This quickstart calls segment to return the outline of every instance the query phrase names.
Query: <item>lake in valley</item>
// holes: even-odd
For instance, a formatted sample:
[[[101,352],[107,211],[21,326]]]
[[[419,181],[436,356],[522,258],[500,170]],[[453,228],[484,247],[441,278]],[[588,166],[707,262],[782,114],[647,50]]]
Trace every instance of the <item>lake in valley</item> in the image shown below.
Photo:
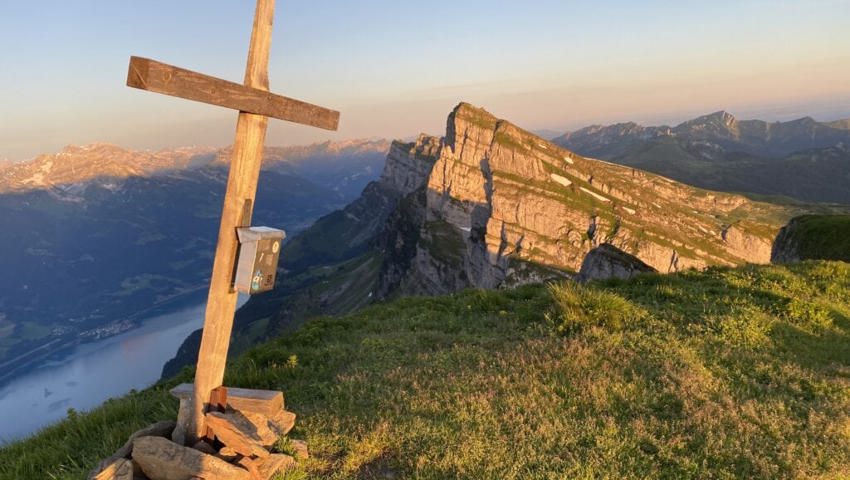
[[[48,425],[66,417],[69,408],[82,411],[90,410],[109,398],[123,395],[133,389],[143,389],[159,380],[164,363],[173,357],[184,340],[191,332],[201,327],[203,322],[204,304],[143,320],[140,327],[109,338],[76,347],[57,354],[41,362],[25,373],[16,376],[0,388],[0,444],[25,437]],[[248,299],[240,297],[239,306]]]

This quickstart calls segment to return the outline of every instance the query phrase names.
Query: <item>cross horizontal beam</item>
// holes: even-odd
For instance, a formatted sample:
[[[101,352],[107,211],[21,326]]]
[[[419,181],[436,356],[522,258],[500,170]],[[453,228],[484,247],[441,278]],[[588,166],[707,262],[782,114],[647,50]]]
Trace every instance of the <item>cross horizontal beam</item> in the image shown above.
[[[152,60],[133,56],[130,60],[127,82],[127,86],[210,104],[221,106],[245,112],[316,127],[328,130],[337,130],[339,120],[339,112],[271,93],[267,91],[220,79]]]

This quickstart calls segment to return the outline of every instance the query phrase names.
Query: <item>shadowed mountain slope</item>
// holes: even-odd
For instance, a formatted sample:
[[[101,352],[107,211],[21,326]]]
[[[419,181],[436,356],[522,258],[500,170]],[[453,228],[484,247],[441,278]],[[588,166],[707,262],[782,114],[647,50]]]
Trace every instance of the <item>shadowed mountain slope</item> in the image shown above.
[[[202,301],[207,287],[227,172],[227,151],[194,148],[153,152],[140,152],[102,144],[67,148],[57,154],[40,156],[0,171],[0,266],[0,364],[6,374],[29,361],[65,346],[106,337],[137,326],[141,319]],[[256,203],[255,222],[285,228],[293,237],[317,218],[340,207],[354,198],[350,191],[376,177],[389,145],[384,142],[372,141],[268,149]]]

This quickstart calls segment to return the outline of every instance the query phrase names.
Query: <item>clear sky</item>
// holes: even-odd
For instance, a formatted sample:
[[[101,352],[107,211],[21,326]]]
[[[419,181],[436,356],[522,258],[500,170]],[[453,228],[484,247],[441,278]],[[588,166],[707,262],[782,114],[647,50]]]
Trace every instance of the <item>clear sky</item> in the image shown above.
[[[724,109],[742,118],[786,119],[809,115],[825,120],[850,117],[850,0],[621,1],[494,0],[278,0],[270,67],[271,91],[338,109],[343,114],[338,134],[272,121],[267,143],[278,145],[360,137],[406,138],[422,131],[441,134],[450,108],[463,99],[530,129],[573,129],[589,124],[633,120],[645,123],[674,123],[696,115]],[[242,80],[254,5],[252,0],[60,0],[0,0],[0,158],[24,159],[71,144],[105,141],[133,148],[158,148],[191,145],[225,145],[232,141],[236,114],[232,111],[124,87],[128,58],[136,54],[238,82]]]

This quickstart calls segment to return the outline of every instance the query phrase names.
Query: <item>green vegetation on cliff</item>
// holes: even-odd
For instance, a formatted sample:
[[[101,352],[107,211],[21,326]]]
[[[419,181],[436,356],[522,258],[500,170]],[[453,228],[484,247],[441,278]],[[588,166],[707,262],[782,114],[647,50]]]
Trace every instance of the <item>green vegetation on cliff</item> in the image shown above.
[[[780,235],[776,249],[781,250],[787,250],[786,254],[797,259],[824,259],[850,261],[850,215],[805,215],[793,219]]]
[[[253,348],[230,365],[227,385],[284,390],[288,408],[300,416],[293,436],[307,439],[313,456],[288,478],[848,478],[850,466],[850,265],[839,262],[807,262],[788,266],[752,266],[639,277],[587,285],[529,286],[507,291],[468,291],[446,297],[405,299],[371,307],[349,317],[313,319],[292,334]],[[190,376],[186,371],[176,380],[108,402],[92,413],[77,414],[29,439],[0,450],[1,478],[81,478],[90,467],[117,448],[132,431],[148,423],[175,415],[177,403],[166,394],[167,387]]]

